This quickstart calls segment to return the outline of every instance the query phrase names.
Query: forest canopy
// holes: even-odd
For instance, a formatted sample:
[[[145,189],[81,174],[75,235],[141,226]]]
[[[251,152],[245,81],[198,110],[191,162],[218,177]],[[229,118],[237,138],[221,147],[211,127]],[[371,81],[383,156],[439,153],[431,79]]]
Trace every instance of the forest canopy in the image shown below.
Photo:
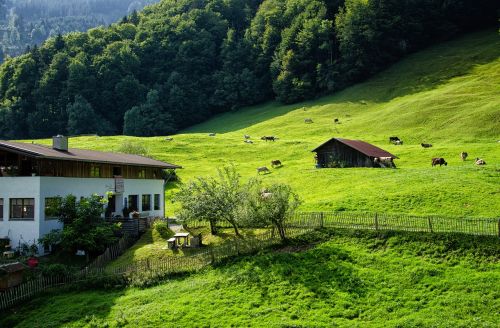
[[[498,2],[491,0],[471,0],[453,1],[431,0],[164,0],[138,13],[134,12],[108,27],[93,28],[87,32],[54,37],[20,57],[8,59],[0,68],[0,138],[39,138],[61,133],[86,133],[152,135],[169,134],[204,120],[215,114],[272,99],[287,103],[293,103],[335,91],[367,78],[410,53],[463,32],[496,25]]]

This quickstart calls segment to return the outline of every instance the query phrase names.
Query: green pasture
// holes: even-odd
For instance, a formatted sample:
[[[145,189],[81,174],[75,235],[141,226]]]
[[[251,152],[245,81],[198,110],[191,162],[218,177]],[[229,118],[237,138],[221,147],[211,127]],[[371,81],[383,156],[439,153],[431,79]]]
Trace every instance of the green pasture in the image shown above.
[[[141,290],[135,288],[72,292],[42,296],[22,307],[11,310],[0,317],[0,326],[5,327],[271,327],[498,327],[500,323],[500,266],[498,260],[499,246],[497,238],[389,233],[380,236],[370,232],[357,232],[325,231],[293,245],[236,260],[189,276],[174,278],[158,286]],[[315,246],[309,245],[312,240],[327,241]]]
[[[500,40],[495,30],[470,34],[412,55],[372,79],[330,96],[294,105],[284,105],[273,102],[221,115],[174,136],[172,141],[167,141],[162,137],[140,138],[122,136],[72,138],[69,146],[102,150],[117,150],[126,139],[145,145],[152,157],[183,166],[178,172],[183,184],[196,176],[213,175],[217,167],[229,163],[235,164],[244,179],[257,177],[256,168],[265,165],[269,167],[271,160],[278,159],[284,164],[281,168],[272,169],[270,174],[259,176],[267,183],[284,182],[293,186],[303,200],[301,210],[315,210],[376,211],[380,212],[478,217],[498,217],[500,213],[500,79]],[[398,156],[397,169],[346,168],[342,169],[315,169],[312,149],[332,137],[365,140]],[[167,214],[174,215],[177,205],[169,202],[180,184],[170,184],[167,189]],[[448,162],[448,167],[431,167],[432,157],[444,157]],[[405,142],[402,146],[390,145],[388,136],[397,136]],[[484,168],[473,165],[474,157],[481,157],[488,163]],[[266,142],[259,139],[265,135],[274,135],[280,139],[275,142]],[[461,151],[468,151],[470,158],[463,163],[459,157]],[[244,134],[250,135],[254,144],[244,144]],[[422,149],[421,142],[434,144],[432,148]],[[305,125],[304,118],[311,118],[314,123]],[[332,123],[335,118],[339,118],[340,124]],[[211,138],[208,133],[217,133]]]

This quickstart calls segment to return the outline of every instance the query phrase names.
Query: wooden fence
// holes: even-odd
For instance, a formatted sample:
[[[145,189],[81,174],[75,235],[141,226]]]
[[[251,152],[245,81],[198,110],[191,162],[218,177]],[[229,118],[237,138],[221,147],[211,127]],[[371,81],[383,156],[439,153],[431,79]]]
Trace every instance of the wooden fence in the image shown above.
[[[210,264],[214,264],[230,257],[254,252],[271,246],[281,242],[278,235],[269,231],[264,234],[241,240],[236,240],[215,248],[209,248],[191,256],[174,256],[159,260],[147,260],[133,263],[111,269],[105,268],[108,263],[119,256],[134,242],[135,238],[125,236],[115,245],[109,248],[92,263],[76,275],[59,277],[44,277],[24,283],[0,294],[0,310],[8,308],[33,297],[45,290],[63,285],[72,284],[92,279],[98,276],[116,276],[137,277],[141,275],[161,275],[198,270]],[[287,222],[286,229],[288,237],[292,238],[319,227],[344,228],[382,231],[386,230],[437,233],[460,233],[476,235],[500,236],[500,219],[451,218],[435,216],[422,216],[368,213],[334,212],[302,212],[297,214]],[[189,227],[203,227],[208,226],[208,222],[197,222]]]
[[[500,219],[490,218],[465,218],[434,216],[422,216],[398,214],[366,213],[340,212],[297,212],[292,218],[287,221],[287,226],[292,227],[307,227],[311,228],[324,227],[356,229],[369,230],[385,230],[419,232],[444,233],[460,233],[478,235],[500,236]],[[189,227],[195,228],[208,227],[209,223],[204,221],[200,222],[189,222]],[[220,228],[233,228],[227,223],[221,222],[216,225]]]
[[[50,277],[43,277],[23,283],[0,294],[0,311],[16,305],[32,298],[45,290],[57,287],[91,280],[100,277],[124,276],[131,279],[145,275],[152,276],[194,271],[231,257],[251,253],[280,243],[281,241],[278,235],[269,231],[265,233],[242,240],[236,240],[218,247],[208,248],[196,254],[188,256],[174,256],[164,259],[140,261],[110,269],[104,266],[112,259],[117,258],[129,241],[123,237],[118,244],[110,248],[90,265],[73,276]],[[292,238],[311,230],[311,227],[291,227],[286,229],[288,237]]]
[[[99,256],[90,263],[86,268],[90,269],[97,268],[105,267],[108,263],[117,258],[121,255],[137,241],[137,239],[127,234],[125,234],[117,243],[109,247]]]
[[[303,212],[297,214],[287,222],[290,227],[323,227],[342,228],[372,230],[387,230],[417,232],[444,233],[460,233],[476,235],[496,236],[500,236],[500,219],[482,218],[457,218],[437,216],[423,216],[392,214],[368,213],[336,212]]]

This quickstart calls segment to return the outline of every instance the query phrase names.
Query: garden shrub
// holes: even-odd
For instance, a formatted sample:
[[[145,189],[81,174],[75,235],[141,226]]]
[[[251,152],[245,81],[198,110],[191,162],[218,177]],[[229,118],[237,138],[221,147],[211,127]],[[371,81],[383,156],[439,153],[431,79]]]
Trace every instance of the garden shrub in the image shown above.
[[[50,264],[44,265],[40,267],[40,272],[41,276],[46,277],[58,277],[67,276],[71,275],[75,273],[75,268],[63,264],[57,263],[53,264]]]
[[[173,233],[168,227],[168,226],[167,222],[158,220],[153,223],[153,229],[154,229],[159,233],[162,238],[166,239],[170,238],[173,234]]]

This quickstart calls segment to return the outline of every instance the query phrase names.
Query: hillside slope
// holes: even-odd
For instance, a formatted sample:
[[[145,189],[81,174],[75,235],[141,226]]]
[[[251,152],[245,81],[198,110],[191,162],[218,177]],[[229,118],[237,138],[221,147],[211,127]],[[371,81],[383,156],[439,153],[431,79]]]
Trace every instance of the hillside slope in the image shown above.
[[[378,235],[374,233],[346,233],[336,230],[329,241],[313,247],[288,247],[280,250],[246,257],[185,277],[175,278],[151,288],[110,289],[97,291],[74,291],[43,296],[0,317],[1,327],[250,327],[498,327],[500,303],[498,284],[500,279],[499,246],[495,238],[487,239],[471,236],[459,237],[414,234]]]
[[[235,163],[244,178],[256,177],[256,168],[279,158],[285,165],[260,178],[269,183],[279,181],[291,184],[303,199],[303,210],[337,210],[395,212],[479,217],[484,216],[497,217],[500,210],[500,94],[500,41],[496,31],[484,31],[468,35],[412,55],[370,80],[328,97],[291,106],[270,103],[222,115],[174,136],[174,141],[166,141],[161,137],[150,138],[114,137],[85,137],[71,139],[71,146],[106,150],[118,148],[125,140],[134,140],[147,146],[154,157],[184,166],[178,173],[184,183],[195,176],[214,174],[215,168],[227,163]],[[361,139],[383,148],[398,156],[397,170],[360,168],[340,169],[315,169],[312,149],[331,137]],[[484,167],[476,167],[471,159],[461,162],[459,153],[466,150],[471,158],[482,157],[488,164]],[[430,167],[432,157],[444,157],[450,164],[446,167]],[[388,143],[388,136],[397,135],[404,141],[404,146],[395,146]],[[258,139],[263,135],[275,135],[280,138],[275,142],[265,142]],[[243,134],[250,134],[254,144],[244,144]],[[421,148],[420,142],[432,143],[434,147],[427,149]],[[312,118],[314,124],[304,124],[304,118]],[[338,118],[341,124],[333,124],[333,118]],[[175,211],[175,205],[168,208],[171,214]],[[209,132],[217,133],[216,137],[208,137]],[[169,193],[177,188],[171,186]]]

